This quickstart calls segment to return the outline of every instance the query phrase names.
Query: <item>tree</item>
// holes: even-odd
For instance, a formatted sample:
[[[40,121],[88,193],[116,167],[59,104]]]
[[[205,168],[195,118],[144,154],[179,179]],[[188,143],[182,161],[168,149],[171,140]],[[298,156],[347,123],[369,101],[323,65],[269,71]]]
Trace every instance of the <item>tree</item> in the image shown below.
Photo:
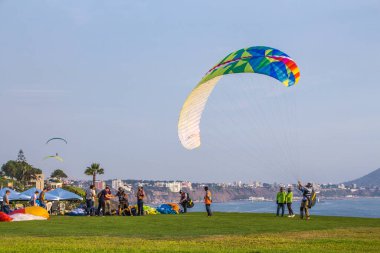
[[[51,176],[52,178],[56,178],[60,180],[63,178],[67,178],[68,177],[64,172],[64,171],[60,169],[56,169],[56,170],[52,172]]]
[[[32,179],[35,179],[37,174],[42,174],[42,171],[39,169],[34,167],[26,162],[26,159],[24,154],[22,150],[20,150],[16,161],[12,160],[8,161],[7,163],[2,165],[1,169],[3,174],[8,177],[16,180],[25,185]]]
[[[25,162],[26,164],[26,158],[22,149],[21,148],[18,154],[17,162],[21,162],[21,163]]]
[[[87,167],[84,173],[87,175],[93,176],[93,185],[95,185],[96,177],[96,175],[100,175],[104,174],[104,169],[100,167],[100,164],[96,163],[92,163],[90,167]]]

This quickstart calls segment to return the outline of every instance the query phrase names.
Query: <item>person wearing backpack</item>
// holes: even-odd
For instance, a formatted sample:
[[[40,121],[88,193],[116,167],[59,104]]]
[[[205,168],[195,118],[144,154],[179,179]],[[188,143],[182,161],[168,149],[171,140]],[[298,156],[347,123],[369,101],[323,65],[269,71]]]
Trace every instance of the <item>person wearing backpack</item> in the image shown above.
[[[128,196],[124,189],[125,188],[119,187],[118,191],[116,195],[117,196],[119,201],[118,212],[120,216],[123,215],[123,216],[125,215],[127,210],[129,210],[129,205]]]
[[[276,197],[277,209],[276,216],[279,216],[280,208],[281,210],[281,216],[283,217],[284,215],[286,199],[286,194],[284,190],[284,187],[280,187],[280,191],[278,192]]]
[[[205,186],[204,188],[205,192],[204,201],[207,213],[208,216],[212,216],[211,207],[212,200],[212,196],[210,191],[208,187],[209,186]]]
[[[306,216],[306,220],[308,220],[310,219],[310,215],[309,210],[311,202],[311,197],[313,190],[312,184],[310,183],[308,183],[304,186],[303,187],[300,181],[298,181],[298,188],[302,193],[302,199],[300,209],[300,218],[303,219],[305,215]]]
[[[188,194],[185,192],[181,190],[179,191],[180,195],[180,203],[183,208],[183,213],[187,213],[188,198]]]
[[[292,208],[293,194],[292,189],[289,185],[288,190],[288,191],[286,195],[286,203],[288,211],[288,217],[292,218],[296,216],[294,214]]]

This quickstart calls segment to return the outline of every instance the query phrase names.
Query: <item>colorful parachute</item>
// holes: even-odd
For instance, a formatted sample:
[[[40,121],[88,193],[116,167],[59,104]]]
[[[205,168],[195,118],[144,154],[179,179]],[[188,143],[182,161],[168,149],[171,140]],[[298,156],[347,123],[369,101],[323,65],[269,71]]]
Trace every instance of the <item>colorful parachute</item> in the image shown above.
[[[19,221],[40,220],[46,220],[49,218],[49,214],[46,209],[36,206],[31,206],[33,207],[28,207],[20,209],[18,209],[12,212],[8,215],[5,214],[0,212],[0,221]]]
[[[178,132],[179,138],[183,146],[188,149],[193,149],[199,147],[201,143],[200,138],[200,123],[201,117],[209,96],[216,85],[223,75],[238,73],[257,73],[266,75],[274,78],[278,80],[288,87],[296,84],[300,77],[300,72],[294,60],[284,53],[276,49],[263,46],[257,46],[238,50],[228,55],[214,67],[210,69],[190,94],[187,98],[180,113],[178,125]]]
[[[67,145],[68,142],[63,138],[57,137],[56,137],[49,139],[46,143],[47,145],[50,141],[55,140],[59,140],[64,141]]]
[[[53,158],[61,162],[63,162],[64,161],[62,157],[60,157],[57,153],[56,155],[52,155],[48,156],[45,157],[44,160],[48,159]]]

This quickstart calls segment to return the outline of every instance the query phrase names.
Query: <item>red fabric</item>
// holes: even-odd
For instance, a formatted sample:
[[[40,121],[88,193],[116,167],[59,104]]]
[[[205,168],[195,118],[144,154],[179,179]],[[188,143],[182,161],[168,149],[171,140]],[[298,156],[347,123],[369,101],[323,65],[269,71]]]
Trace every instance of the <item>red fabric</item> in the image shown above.
[[[18,213],[25,214],[25,208],[21,208],[23,209],[18,209],[11,212],[10,215],[17,214]]]
[[[7,222],[12,221],[12,218],[8,215],[3,212],[0,212],[0,222]]]

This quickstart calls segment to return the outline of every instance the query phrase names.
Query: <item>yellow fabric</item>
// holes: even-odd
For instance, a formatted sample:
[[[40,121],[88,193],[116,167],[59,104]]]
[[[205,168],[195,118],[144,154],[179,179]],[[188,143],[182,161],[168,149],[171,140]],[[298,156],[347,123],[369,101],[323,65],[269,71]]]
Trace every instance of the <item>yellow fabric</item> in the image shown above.
[[[30,207],[26,207],[25,209],[25,213],[28,214],[34,215],[36,216],[40,216],[48,219],[50,217],[49,214],[46,209],[43,208],[38,206],[34,206]]]

